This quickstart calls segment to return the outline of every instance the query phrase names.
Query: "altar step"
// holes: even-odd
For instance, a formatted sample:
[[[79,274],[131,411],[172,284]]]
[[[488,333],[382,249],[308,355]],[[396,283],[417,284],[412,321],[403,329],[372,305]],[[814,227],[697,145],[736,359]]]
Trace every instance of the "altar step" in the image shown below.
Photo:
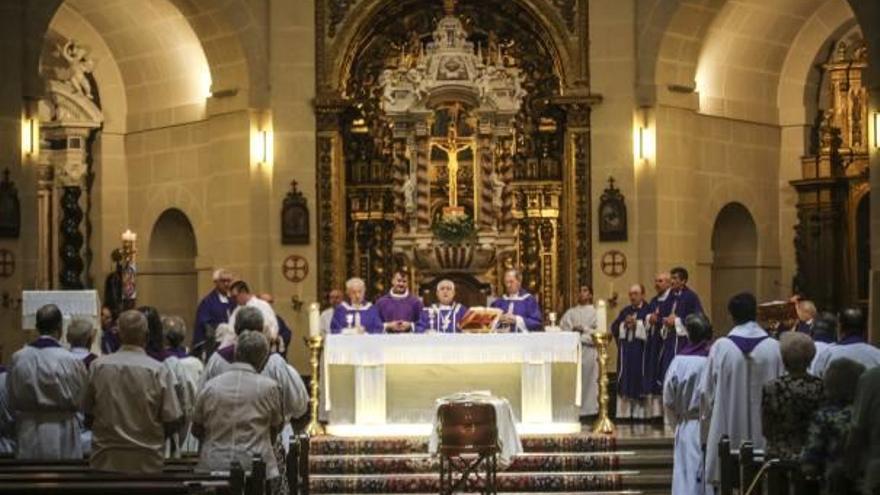
[[[516,457],[508,468],[498,473],[498,488],[500,493],[522,493],[563,495],[569,493],[619,495],[630,494],[657,495],[670,492],[672,465],[672,440],[668,435],[655,433],[640,437],[594,437],[587,433],[566,435],[526,436],[522,438],[525,454]],[[356,495],[437,493],[439,489],[438,461],[429,455],[426,438],[360,438],[320,437],[313,439],[310,450],[310,492],[314,494],[339,494]]]

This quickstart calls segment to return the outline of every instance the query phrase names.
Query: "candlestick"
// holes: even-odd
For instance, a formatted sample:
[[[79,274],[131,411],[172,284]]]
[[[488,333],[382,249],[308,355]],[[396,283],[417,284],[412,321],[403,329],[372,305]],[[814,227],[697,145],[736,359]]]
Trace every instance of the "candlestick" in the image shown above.
[[[308,425],[306,431],[309,436],[319,436],[325,433],[324,427],[319,423],[320,371],[321,353],[324,339],[321,335],[317,335],[306,338],[306,342],[310,350],[310,363],[312,372],[311,376],[310,387],[311,394],[310,399],[310,413],[311,417]]]
[[[605,300],[601,299],[596,303],[597,317],[596,319],[597,323],[597,332],[608,332],[607,323],[607,306]]]
[[[550,312],[549,314],[549,318],[550,326],[552,327],[556,325],[556,320],[557,314],[554,312]]]
[[[127,230],[123,233],[121,238],[123,242],[136,242],[137,237],[136,233],[135,233],[128,229],[125,229]]]
[[[608,413],[609,402],[607,368],[608,350],[608,345],[610,341],[610,334],[604,327],[600,327],[600,330],[590,335],[598,354],[598,403],[599,407],[598,416],[593,426],[593,433],[609,435],[614,433],[614,425],[610,419]]]
[[[309,310],[309,337],[321,336],[320,319],[320,307],[318,303],[311,303]]]

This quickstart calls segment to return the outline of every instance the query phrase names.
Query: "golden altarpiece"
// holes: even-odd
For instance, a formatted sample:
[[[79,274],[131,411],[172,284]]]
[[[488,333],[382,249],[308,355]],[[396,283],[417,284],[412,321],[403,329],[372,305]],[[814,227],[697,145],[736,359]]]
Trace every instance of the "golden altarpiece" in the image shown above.
[[[813,133],[813,144],[809,154],[802,158],[802,179],[791,182],[798,192],[798,222],[795,241],[798,270],[794,281],[795,291],[815,301],[819,308],[833,310],[852,304],[867,304],[870,267],[869,229],[870,189],[869,177],[868,94],[863,82],[867,51],[863,39],[838,42],[828,61],[821,66],[823,78],[820,93],[825,109],[821,111]]]
[[[490,293],[499,293],[500,275],[507,268],[521,268],[526,289],[537,294],[546,309],[570,303],[578,285],[591,281],[589,142],[589,110],[599,100],[587,89],[587,3],[574,0],[366,1],[324,0],[317,6],[317,43],[319,96],[316,102],[318,129],[317,158],[318,170],[320,291],[341,286],[347,277],[358,276],[366,281],[372,298],[387,290],[393,269],[409,271],[414,289],[430,297],[438,280],[448,277],[457,283],[460,300],[467,304],[483,304]]]

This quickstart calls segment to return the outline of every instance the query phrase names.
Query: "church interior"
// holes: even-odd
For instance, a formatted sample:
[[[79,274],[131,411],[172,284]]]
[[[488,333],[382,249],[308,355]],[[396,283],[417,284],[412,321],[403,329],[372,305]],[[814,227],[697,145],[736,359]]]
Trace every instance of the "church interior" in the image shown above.
[[[870,191],[880,187],[880,2],[865,0],[100,0],[0,0],[0,169],[0,372],[12,396],[14,369],[44,336],[47,303],[63,312],[63,347],[77,314],[94,322],[87,382],[113,363],[101,335],[127,325],[135,308],[152,307],[166,328],[185,328],[180,361],[195,356],[208,375],[192,381],[191,406],[224,374],[210,364],[239,336],[253,306],[261,313],[270,355],[261,374],[290,372],[305,414],[285,413],[284,457],[264,463],[259,492],[237,485],[260,471],[248,462],[240,481],[226,463],[219,481],[192,470],[206,449],[185,450],[184,432],[156,478],[96,475],[94,455],[107,447],[95,422],[92,459],[80,452],[81,465],[24,460],[0,441],[0,492],[43,493],[108,493],[121,487],[145,493],[593,493],[713,493],[711,475],[698,492],[680,485],[679,430],[664,405],[670,361],[699,344],[690,329],[704,326],[709,363],[723,352],[716,343],[744,323],[733,306],[749,293],[757,320],[782,350],[777,365],[790,366],[784,334],[809,329],[817,358],[823,354],[812,326],[826,314],[841,322],[840,347],[852,314],[867,348],[880,344],[880,196]],[[443,427],[481,412],[493,424],[493,454],[478,453],[467,469],[457,464]],[[808,493],[790,467],[784,492],[768,468],[769,493]],[[731,443],[745,476],[752,451]],[[212,321],[211,295],[225,317]]]

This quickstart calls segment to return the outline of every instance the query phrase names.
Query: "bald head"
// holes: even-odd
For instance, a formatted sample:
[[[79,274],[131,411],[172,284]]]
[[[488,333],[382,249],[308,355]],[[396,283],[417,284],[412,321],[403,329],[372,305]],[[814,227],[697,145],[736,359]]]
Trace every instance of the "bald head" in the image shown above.
[[[63,318],[61,311],[55,304],[48,304],[38,308],[36,315],[36,329],[40,335],[47,335],[60,338],[61,334]]]
[[[633,284],[629,289],[628,294],[631,304],[635,306],[639,306],[642,302],[644,300],[645,292],[644,286],[640,284]]]
[[[667,290],[671,287],[671,275],[667,272],[659,272],[655,277],[655,288],[658,294],[661,294]]]
[[[146,345],[148,333],[148,325],[146,317],[140,311],[134,310],[127,310],[120,315],[117,322],[119,331],[119,337],[122,344],[143,347]]]

